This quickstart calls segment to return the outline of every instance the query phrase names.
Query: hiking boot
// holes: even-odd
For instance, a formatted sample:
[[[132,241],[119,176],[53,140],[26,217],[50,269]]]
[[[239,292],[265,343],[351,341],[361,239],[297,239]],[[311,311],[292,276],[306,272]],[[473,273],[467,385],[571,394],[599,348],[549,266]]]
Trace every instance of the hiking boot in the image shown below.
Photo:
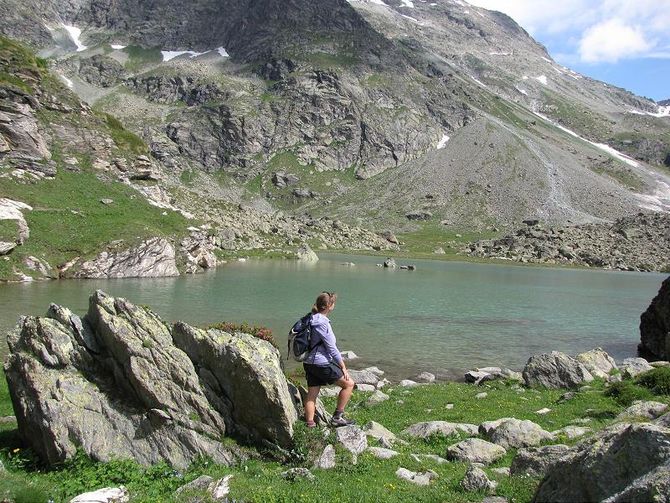
[[[340,427],[355,424],[355,421],[351,419],[346,418],[343,414],[339,416],[333,416],[330,421],[330,424],[335,427]]]

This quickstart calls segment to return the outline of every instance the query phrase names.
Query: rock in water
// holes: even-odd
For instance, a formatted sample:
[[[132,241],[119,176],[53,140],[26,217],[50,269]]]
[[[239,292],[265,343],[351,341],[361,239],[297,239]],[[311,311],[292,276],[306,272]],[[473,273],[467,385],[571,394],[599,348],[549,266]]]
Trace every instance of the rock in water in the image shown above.
[[[317,262],[319,259],[316,253],[310,248],[308,244],[304,244],[296,251],[296,256],[300,261],[307,262]]]
[[[531,386],[542,386],[548,388],[572,388],[577,387],[583,383],[592,381],[593,377],[585,367],[578,361],[563,353],[554,351],[555,352],[532,356],[528,361],[522,373],[526,385]]]
[[[609,427],[574,447],[550,469],[538,488],[533,498],[533,502],[545,502],[602,501],[621,493],[625,493],[637,483],[638,479],[653,475],[654,471],[670,462],[670,429],[655,425],[643,424],[617,424]],[[615,498],[610,501],[634,501]],[[653,501],[653,499],[643,499],[638,501]]]
[[[62,307],[52,305],[46,318],[24,317],[8,338],[10,352],[4,368],[21,436],[48,465],[73,457],[79,447],[95,460],[105,461],[115,458],[130,458],[144,465],[165,461],[178,468],[187,467],[196,456],[208,456],[218,463],[229,464],[235,457],[219,442],[222,435],[232,433],[248,433],[254,439],[289,445],[296,415],[279,363],[279,354],[270,344],[246,335],[220,335],[216,341],[222,346],[216,354],[230,357],[209,367],[205,357],[194,361],[173,343],[173,333],[160,318],[149,310],[97,291],[91,298],[88,314],[81,320]],[[215,334],[192,330],[201,340],[192,341],[184,334],[181,339],[196,348],[205,348]],[[190,332],[182,326],[179,333]]]
[[[657,295],[652,301],[649,307],[641,316],[640,328],[641,342],[639,345],[639,351],[644,355],[652,359],[666,360],[670,359],[670,277],[663,282]]]

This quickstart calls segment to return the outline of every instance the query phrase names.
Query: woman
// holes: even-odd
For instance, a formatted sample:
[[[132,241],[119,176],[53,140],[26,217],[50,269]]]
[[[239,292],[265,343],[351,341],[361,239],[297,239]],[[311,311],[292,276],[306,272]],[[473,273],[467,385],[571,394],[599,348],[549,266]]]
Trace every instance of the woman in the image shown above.
[[[342,388],[338,396],[337,407],[330,422],[334,426],[346,426],[355,422],[344,417],[344,409],[352,394],[355,384],[349,375],[341,355],[336,345],[336,340],[327,315],[334,310],[337,297],[336,293],[323,292],[317,298],[312,310],[312,350],[303,364],[307,379],[308,391],[305,406],[305,419],[308,427],[315,427],[315,403],[321,386],[336,384]]]

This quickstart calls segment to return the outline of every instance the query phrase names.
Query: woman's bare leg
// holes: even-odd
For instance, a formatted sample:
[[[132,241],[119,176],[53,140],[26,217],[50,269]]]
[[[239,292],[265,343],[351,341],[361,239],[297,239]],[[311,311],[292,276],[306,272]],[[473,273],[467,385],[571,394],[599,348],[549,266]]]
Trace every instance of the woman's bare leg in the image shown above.
[[[339,393],[337,403],[337,411],[342,413],[352,395],[355,383],[351,378],[347,379],[343,377],[334,383],[342,388]]]
[[[309,386],[308,389],[307,395],[304,406],[304,413],[305,419],[308,424],[314,422],[315,410],[315,402],[317,398],[320,391],[320,386]]]

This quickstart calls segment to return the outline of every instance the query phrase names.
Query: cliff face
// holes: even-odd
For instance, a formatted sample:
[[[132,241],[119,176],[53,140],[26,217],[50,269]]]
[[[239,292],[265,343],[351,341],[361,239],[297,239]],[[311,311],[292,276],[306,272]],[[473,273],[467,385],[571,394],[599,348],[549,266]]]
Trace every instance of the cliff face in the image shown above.
[[[641,340],[639,347],[640,354],[646,355],[655,360],[666,360],[670,358],[670,277],[663,282],[657,295],[652,301],[649,307],[641,316],[640,328]]]

